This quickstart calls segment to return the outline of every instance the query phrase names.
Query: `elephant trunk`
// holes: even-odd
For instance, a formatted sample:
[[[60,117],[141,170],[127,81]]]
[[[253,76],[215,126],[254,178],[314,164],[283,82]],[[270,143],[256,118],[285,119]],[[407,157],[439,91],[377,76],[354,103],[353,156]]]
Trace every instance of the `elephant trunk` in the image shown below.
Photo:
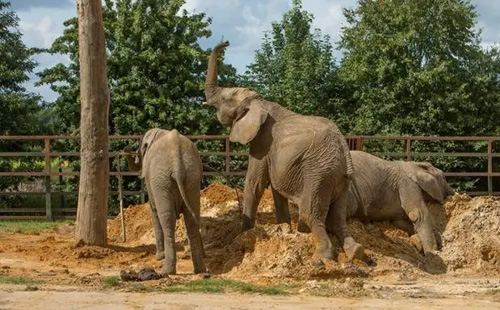
[[[139,156],[135,156],[135,157],[129,154],[127,154],[126,157],[126,159],[128,163],[130,171],[136,172],[141,171],[142,167],[142,163],[140,158]]]
[[[217,77],[218,73],[217,66],[217,60],[220,53],[225,47],[229,46],[229,42],[225,41],[220,43],[214,47],[211,54],[208,62],[208,66],[206,79],[205,84],[205,95],[208,103],[213,100],[215,96],[218,89],[217,82]]]

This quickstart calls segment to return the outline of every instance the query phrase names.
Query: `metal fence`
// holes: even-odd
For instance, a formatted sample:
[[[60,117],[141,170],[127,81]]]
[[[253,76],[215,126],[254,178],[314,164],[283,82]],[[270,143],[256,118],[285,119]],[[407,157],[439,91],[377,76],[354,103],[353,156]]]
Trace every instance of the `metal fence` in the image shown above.
[[[408,160],[419,158],[454,157],[454,158],[469,157],[487,161],[487,171],[475,171],[445,172],[446,177],[482,177],[487,178],[488,191],[476,192],[470,192],[471,195],[500,195],[500,192],[493,191],[493,177],[500,177],[500,172],[493,172],[493,159],[500,157],[500,153],[493,152],[493,145],[500,141],[500,137],[443,137],[403,136],[399,137],[391,136],[345,136],[351,150],[365,150],[367,144],[375,141],[382,142],[398,142],[403,144],[403,151],[375,153],[375,155],[386,156]],[[38,152],[0,152],[0,159],[4,158],[37,157],[43,159],[44,167],[42,171],[0,171],[0,177],[36,177],[44,179],[44,191],[18,191],[8,190],[0,191],[0,196],[11,195],[45,195],[45,210],[38,208],[0,208],[0,219],[49,219],[65,217],[73,217],[76,212],[76,206],[69,208],[61,208],[53,209],[52,200],[53,195],[77,195],[77,191],[57,191],[52,188],[51,177],[75,177],[79,176],[79,171],[55,171],[52,167],[52,159],[59,157],[80,157],[79,152],[60,152],[51,150],[51,142],[58,140],[78,140],[79,136],[0,136],[0,141],[15,141],[20,142],[35,141],[42,144],[43,148]],[[220,141],[223,145],[224,151],[200,151],[202,159],[207,156],[221,157],[225,159],[225,167],[220,171],[204,171],[205,176],[223,175],[228,176],[243,176],[246,172],[239,170],[235,171],[231,170],[231,158],[237,156],[248,156],[248,152],[242,151],[232,151],[228,135],[196,135],[188,137],[193,140]],[[438,152],[416,152],[411,149],[417,141],[463,142],[478,143],[486,146],[486,151],[442,153]],[[120,178],[126,176],[138,176],[138,172],[121,171],[117,169],[111,169],[109,178]],[[114,140],[139,140],[141,135],[124,135],[118,136],[114,135],[109,137],[110,142]],[[140,195],[141,201],[145,200],[144,182],[141,182],[141,191],[123,191],[123,195]],[[122,152],[109,152],[110,159],[119,162],[121,156],[126,154]],[[118,191],[110,191],[110,195],[118,195]]]

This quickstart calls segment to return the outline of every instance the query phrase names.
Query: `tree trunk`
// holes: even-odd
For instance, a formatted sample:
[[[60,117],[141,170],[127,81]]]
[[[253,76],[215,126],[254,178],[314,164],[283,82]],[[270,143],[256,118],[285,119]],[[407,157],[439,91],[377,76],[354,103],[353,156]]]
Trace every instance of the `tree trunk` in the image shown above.
[[[109,92],[107,77],[107,70],[101,0],[77,0],[79,40],[81,115],[80,126],[81,148],[81,164],[78,203],[76,230],[76,239],[92,245],[105,245],[107,241],[107,205],[109,181],[108,134]]]

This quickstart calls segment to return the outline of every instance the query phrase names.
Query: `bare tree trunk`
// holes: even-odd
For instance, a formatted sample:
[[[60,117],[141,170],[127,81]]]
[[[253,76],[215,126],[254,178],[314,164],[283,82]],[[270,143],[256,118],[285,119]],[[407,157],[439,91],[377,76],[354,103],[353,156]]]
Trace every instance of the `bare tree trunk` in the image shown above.
[[[109,92],[107,77],[107,70],[101,0],[77,0],[79,32],[79,37],[81,116],[80,125],[81,149],[81,163],[76,230],[76,239],[92,245],[105,245],[107,241],[107,205],[109,181],[108,134]]]

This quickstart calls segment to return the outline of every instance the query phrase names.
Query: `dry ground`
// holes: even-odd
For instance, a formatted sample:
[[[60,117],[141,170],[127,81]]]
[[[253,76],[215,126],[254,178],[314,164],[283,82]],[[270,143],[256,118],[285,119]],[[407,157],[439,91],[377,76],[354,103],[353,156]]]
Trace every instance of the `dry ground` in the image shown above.
[[[0,309],[211,309],[220,308],[243,309],[420,309],[443,309],[452,307],[478,309],[500,309],[500,201],[492,197],[471,198],[464,195],[451,196],[444,205],[430,205],[443,247],[435,256],[423,256],[417,252],[407,234],[384,223],[373,224],[350,221],[349,228],[355,239],[365,245],[369,261],[346,262],[337,241],[333,238],[337,259],[320,268],[313,265],[311,235],[296,232],[296,209],[292,207],[293,226],[275,224],[271,194],[267,190],[260,205],[256,228],[242,233],[239,227],[239,208],[235,191],[220,184],[214,184],[202,192],[202,214],[201,227],[206,253],[206,261],[212,275],[211,279],[203,280],[193,274],[184,228],[180,219],[176,235],[178,254],[178,275],[171,278],[134,283],[119,281],[120,270],[150,266],[158,270],[162,264],[154,259],[155,250],[148,205],[130,206],[125,213],[128,242],[121,241],[120,218],[110,221],[108,227],[109,247],[96,247],[76,244],[73,239],[74,226],[68,223],[40,232],[0,232],[0,284]],[[207,291],[219,293],[211,295],[202,294]]]

